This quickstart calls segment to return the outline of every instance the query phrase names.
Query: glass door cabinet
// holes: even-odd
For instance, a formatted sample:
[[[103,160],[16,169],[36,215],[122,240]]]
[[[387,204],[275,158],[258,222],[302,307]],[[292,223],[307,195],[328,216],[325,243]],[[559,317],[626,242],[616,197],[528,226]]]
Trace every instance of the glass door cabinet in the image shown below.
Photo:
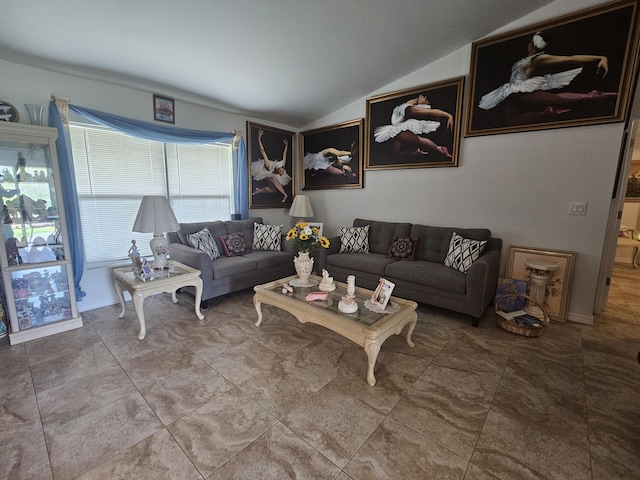
[[[0,194],[2,205],[2,241],[0,245],[0,263],[7,315],[10,323],[9,336],[12,345],[83,326],[77,310],[73,275],[67,236],[67,231],[55,150],[57,132],[54,128],[4,122],[0,122]]]

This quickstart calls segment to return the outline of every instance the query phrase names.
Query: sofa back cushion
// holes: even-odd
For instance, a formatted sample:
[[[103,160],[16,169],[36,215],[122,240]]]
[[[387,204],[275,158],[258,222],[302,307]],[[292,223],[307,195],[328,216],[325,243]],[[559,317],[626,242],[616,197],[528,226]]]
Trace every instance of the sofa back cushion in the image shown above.
[[[465,238],[475,240],[488,240],[491,235],[491,231],[487,229],[470,229],[442,227],[437,227],[414,224],[411,229],[411,237],[419,236],[421,239],[418,248],[417,259],[439,263],[443,263],[449,250],[450,241],[454,231]]]
[[[219,238],[221,235],[225,235],[242,231],[247,245],[251,246],[253,242],[253,223],[263,223],[262,217],[254,217],[244,220],[221,221],[203,222],[181,223],[179,232],[169,232],[167,235],[170,243],[180,243],[191,246],[185,235],[192,234],[200,231],[206,227],[215,241],[219,252],[224,252],[224,247]]]
[[[409,237],[411,232],[411,223],[399,223],[376,221],[356,218],[353,223],[353,227],[359,227],[369,225],[369,252],[387,255],[392,244],[394,236],[401,237]]]

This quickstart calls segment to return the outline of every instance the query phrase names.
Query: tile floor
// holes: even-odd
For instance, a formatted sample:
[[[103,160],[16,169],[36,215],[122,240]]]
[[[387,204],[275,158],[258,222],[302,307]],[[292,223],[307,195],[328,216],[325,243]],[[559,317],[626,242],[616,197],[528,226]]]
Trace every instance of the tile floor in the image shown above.
[[[490,310],[477,329],[459,315],[421,305],[412,350],[402,336],[390,338],[384,345],[376,365],[377,385],[370,389],[365,380],[366,355],[360,347],[321,327],[297,322],[291,315],[265,305],[263,326],[256,328],[251,290],[228,296],[205,311],[205,321],[198,321],[192,311],[193,298],[182,294],[174,305],[167,294],[156,296],[144,309],[149,322],[146,340],[137,341],[137,321],[130,303],[124,319],[118,319],[119,307],[111,306],[84,313],[85,326],[77,330],[11,347],[4,338],[0,346],[0,478],[15,479],[347,479],[623,479],[640,478],[640,367],[635,357],[640,349],[640,275],[632,267],[616,267],[609,308],[592,326],[555,322],[538,338],[524,338],[497,328]]]

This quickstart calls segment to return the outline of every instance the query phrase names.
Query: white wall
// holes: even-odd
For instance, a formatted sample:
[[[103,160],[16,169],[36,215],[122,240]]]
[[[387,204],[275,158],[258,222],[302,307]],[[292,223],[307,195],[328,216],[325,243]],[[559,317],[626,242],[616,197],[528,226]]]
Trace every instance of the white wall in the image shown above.
[[[365,171],[363,190],[341,189],[305,191],[311,199],[316,216],[311,220],[325,223],[326,234],[335,235],[338,226],[351,224],[354,217],[393,221],[407,221],[438,226],[487,227],[504,240],[501,274],[505,269],[510,245],[576,251],[577,259],[569,309],[569,319],[591,323],[610,200],[624,125],[618,123],[602,125],[461,139],[459,168],[448,168]],[[0,83],[3,87],[2,99],[19,107],[27,122],[23,103],[47,104],[52,93],[71,97],[72,103],[144,120],[151,120],[151,92],[144,92],[44,71],[0,61]],[[446,57],[368,95],[403,89],[468,74],[471,49],[470,45]],[[177,101],[176,106],[177,127],[218,130],[245,129],[245,121],[250,120],[294,130],[265,120],[247,118]],[[84,274],[82,285],[88,296],[78,306],[82,311],[117,302],[107,269],[91,269]],[[505,29],[508,30],[574,11],[597,2],[560,0]],[[300,130],[306,130],[365,116],[365,97]],[[284,209],[255,209],[250,214],[264,217],[266,222],[290,225],[292,220]],[[569,206],[573,202],[588,202],[587,216],[568,216]],[[178,97],[167,91],[158,93]]]

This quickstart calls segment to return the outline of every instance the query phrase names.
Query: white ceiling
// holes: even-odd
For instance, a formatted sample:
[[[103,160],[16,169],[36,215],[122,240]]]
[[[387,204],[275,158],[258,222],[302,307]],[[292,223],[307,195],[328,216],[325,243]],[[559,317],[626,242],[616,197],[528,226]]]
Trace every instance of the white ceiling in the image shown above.
[[[300,128],[442,57],[553,1],[551,0],[148,0],[1,0],[0,5],[0,59],[166,95],[177,99]]]

